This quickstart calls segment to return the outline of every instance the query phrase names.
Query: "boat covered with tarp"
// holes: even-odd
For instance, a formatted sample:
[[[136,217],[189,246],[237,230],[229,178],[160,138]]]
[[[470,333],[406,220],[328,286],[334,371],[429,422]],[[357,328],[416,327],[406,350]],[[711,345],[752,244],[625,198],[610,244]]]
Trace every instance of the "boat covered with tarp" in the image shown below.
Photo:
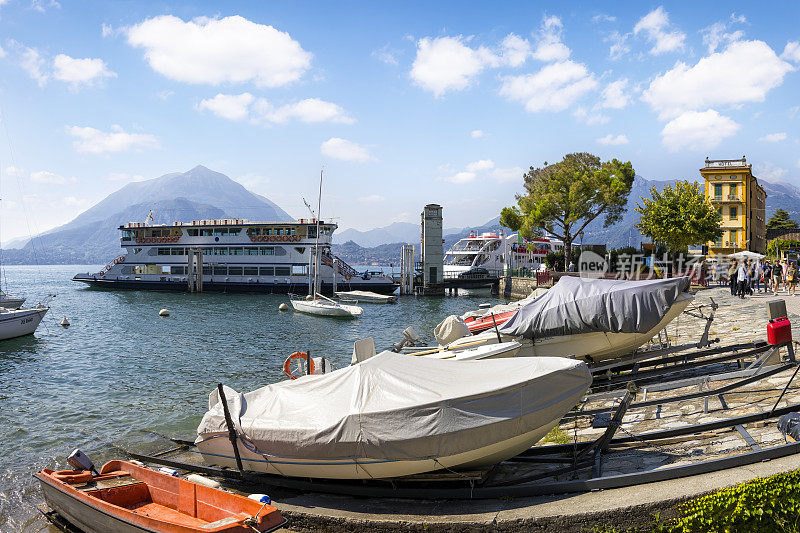
[[[243,469],[292,477],[354,479],[393,478],[444,469],[469,469],[487,467],[517,455],[540,440],[582,397],[591,383],[591,375],[584,362],[561,358],[499,359],[456,361],[404,355],[386,351],[355,365],[321,375],[309,375],[296,380],[277,382],[244,395],[228,387],[224,389]],[[209,409],[198,426],[197,448],[209,465],[236,468],[236,462],[219,392],[215,389],[209,396]]]

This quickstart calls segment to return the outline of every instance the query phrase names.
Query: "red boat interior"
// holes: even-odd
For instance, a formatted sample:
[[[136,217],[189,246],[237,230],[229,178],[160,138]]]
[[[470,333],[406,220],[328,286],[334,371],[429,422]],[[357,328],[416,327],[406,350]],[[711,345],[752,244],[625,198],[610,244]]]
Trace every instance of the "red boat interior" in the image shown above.
[[[117,507],[124,514],[134,514],[160,522],[204,532],[215,531],[242,531],[242,521],[258,514],[257,527],[263,532],[283,522],[277,509],[268,505],[263,508],[261,503],[238,495],[196,484],[179,478],[166,475],[119,461],[111,461],[102,468],[99,476],[93,476],[89,482],[84,482],[84,473],[71,471],[55,472],[44,469],[43,474],[61,483],[67,482],[74,490]],[[168,526],[162,531],[185,531],[185,529],[172,529]]]

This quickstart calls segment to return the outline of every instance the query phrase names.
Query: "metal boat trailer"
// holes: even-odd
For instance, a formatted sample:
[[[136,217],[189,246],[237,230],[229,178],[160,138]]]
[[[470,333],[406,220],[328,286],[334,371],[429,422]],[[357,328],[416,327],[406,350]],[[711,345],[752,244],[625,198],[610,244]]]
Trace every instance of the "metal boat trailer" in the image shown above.
[[[777,408],[800,369],[791,342],[773,346],[748,344],[716,348],[676,357],[674,361],[626,361],[596,368],[602,379],[612,370],[613,375],[604,386],[625,383],[620,389],[588,394],[580,409],[568,413],[562,421],[605,414],[605,431],[597,440],[570,444],[536,446],[488,470],[473,472],[442,472],[400,478],[350,481],[291,478],[242,470],[212,467],[179,459],[187,453],[199,454],[190,440],[170,439],[178,445],[153,455],[125,452],[132,458],[148,463],[166,466],[185,472],[194,472],[246,484],[305,492],[319,492],[353,496],[422,499],[472,499],[553,495],[623,487],[696,475],[755,463],[800,453],[800,441],[766,447],[759,445],[744,426],[755,423],[765,424],[785,414],[800,411],[800,403]],[[718,396],[727,411],[723,394],[793,368],[794,372],[771,409],[767,411],[681,427],[647,432],[635,435],[621,427],[624,415],[629,409],[705,398],[708,409],[708,398]],[[688,441],[720,430],[735,431],[750,451],[693,463],[628,473],[602,476],[604,459],[614,451]],[[705,365],[749,359],[754,361],[740,370],[686,377],[660,383],[656,379],[683,371],[695,371]],[[647,399],[648,392],[665,391],[698,384],[697,392],[656,399]],[[594,409],[581,409],[592,400],[616,400],[620,401],[616,406]],[[505,467],[531,466],[534,471],[506,476],[500,471]],[[715,389],[708,387],[711,381],[737,379],[737,381]],[[776,364],[765,364],[776,360],[785,347],[789,356]],[[575,479],[589,471],[589,478]]]

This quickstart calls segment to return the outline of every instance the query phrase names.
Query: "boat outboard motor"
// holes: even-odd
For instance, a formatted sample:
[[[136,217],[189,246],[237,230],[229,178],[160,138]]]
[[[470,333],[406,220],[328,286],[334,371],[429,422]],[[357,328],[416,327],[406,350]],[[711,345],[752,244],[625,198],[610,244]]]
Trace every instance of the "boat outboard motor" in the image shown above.
[[[98,476],[100,475],[92,461],[79,449],[75,449],[67,458],[67,462],[76,470],[89,470]]]
[[[415,346],[420,339],[419,334],[413,329],[414,328],[410,326],[402,332],[403,338],[400,342],[393,344],[389,349],[399,354],[404,346]]]

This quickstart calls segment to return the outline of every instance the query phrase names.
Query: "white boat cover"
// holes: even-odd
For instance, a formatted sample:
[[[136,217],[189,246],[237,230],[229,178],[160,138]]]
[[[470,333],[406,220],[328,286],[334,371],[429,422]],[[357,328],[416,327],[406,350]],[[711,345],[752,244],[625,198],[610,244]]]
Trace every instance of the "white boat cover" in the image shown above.
[[[450,315],[435,327],[434,331],[434,335],[439,345],[446,345],[460,338],[473,335],[463,319],[455,315]]]
[[[226,386],[224,391],[236,430],[246,445],[267,456],[304,459],[339,459],[368,458],[390,460],[416,460],[453,455],[496,443],[538,428],[560,418],[579,401],[591,383],[591,375],[585,363],[564,358],[513,358],[457,362],[398,354],[385,351],[363,362],[326,374],[279,382],[243,395]],[[209,395],[209,409],[198,426],[198,441],[227,432],[222,406],[216,389]]]
[[[690,282],[688,277],[647,280],[617,280],[591,279],[564,275],[548,292],[524,306],[498,329],[502,334],[536,338],[594,332],[641,333],[649,331],[658,324],[682,292],[688,289]]]

